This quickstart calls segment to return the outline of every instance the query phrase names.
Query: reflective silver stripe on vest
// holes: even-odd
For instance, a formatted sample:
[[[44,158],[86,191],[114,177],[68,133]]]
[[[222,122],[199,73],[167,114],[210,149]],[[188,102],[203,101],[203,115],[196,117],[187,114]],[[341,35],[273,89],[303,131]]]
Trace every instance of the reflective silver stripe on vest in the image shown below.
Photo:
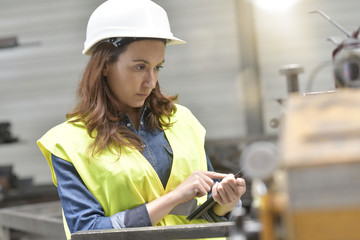
[[[175,215],[179,215],[186,216],[188,215],[197,208],[197,200],[193,199],[187,202],[183,203],[182,203],[178,205],[173,209],[172,210],[169,214]]]

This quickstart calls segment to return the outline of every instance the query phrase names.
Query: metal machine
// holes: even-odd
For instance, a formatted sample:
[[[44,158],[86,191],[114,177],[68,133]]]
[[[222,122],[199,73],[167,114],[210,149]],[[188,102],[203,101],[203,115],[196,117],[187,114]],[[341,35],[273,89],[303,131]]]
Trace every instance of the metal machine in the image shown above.
[[[328,39],[336,45],[332,55],[333,59],[334,80],[336,84],[336,90],[328,94],[319,93],[315,94],[298,94],[297,75],[303,71],[302,66],[288,65],[283,67],[279,72],[287,77],[289,97],[285,100],[284,109],[284,115],[281,120],[279,137],[278,142],[254,142],[247,146],[241,155],[240,162],[245,171],[245,175],[252,180],[253,207],[250,214],[253,219],[258,219],[262,226],[259,240],[305,240],[358,239],[360,235],[358,224],[360,220],[360,93],[360,43],[358,37],[360,28],[351,34],[321,11],[312,11],[320,14],[344,33],[347,38],[341,42],[332,37]]]

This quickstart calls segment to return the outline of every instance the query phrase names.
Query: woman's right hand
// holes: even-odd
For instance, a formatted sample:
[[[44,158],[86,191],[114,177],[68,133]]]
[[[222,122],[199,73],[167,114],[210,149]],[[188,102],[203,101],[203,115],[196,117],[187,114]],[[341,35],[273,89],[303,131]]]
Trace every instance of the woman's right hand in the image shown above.
[[[214,184],[214,181],[211,179],[223,179],[228,175],[220,173],[208,171],[204,171],[196,170],[189,176],[180,184],[172,191],[146,204],[147,209],[152,223],[154,225],[156,224],[167,214],[175,207],[179,204],[189,201],[195,197],[199,197],[203,196],[208,193]]]
[[[206,195],[210,191],[214,184],[214,181],[211,179],[221,179],[225,178],[228,174],[224,174],[210,171],[206,171],[196,170],[180,184],[175,188],[172,192],[177,200],[178,204],[189,201],[195,197],[200,197]]]

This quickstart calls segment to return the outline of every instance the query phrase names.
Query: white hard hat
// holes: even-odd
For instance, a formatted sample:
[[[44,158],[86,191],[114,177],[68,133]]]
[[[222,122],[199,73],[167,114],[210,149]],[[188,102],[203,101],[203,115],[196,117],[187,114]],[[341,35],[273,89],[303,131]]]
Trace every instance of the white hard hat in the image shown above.
[[[168,45],[185,43],[184,41],[173,36],[168,19],[167,15],[164,9],[150,0],[108,0],[99,6],[92,14],[88,22],[86,36],[86,40],[84,44],[84,49],[82,53],[85,55],[92,55],[93,47],[102,40],[117,37],[122,37],[157,38],[166,39]]]

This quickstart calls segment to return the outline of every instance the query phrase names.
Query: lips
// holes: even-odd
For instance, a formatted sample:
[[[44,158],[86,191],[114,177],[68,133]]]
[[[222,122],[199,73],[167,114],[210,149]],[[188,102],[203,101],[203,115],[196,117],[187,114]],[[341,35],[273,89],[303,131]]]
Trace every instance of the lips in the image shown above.
[[[138,96],[142,98],[146,98],[150,95],[148,94],[135,94]]]

